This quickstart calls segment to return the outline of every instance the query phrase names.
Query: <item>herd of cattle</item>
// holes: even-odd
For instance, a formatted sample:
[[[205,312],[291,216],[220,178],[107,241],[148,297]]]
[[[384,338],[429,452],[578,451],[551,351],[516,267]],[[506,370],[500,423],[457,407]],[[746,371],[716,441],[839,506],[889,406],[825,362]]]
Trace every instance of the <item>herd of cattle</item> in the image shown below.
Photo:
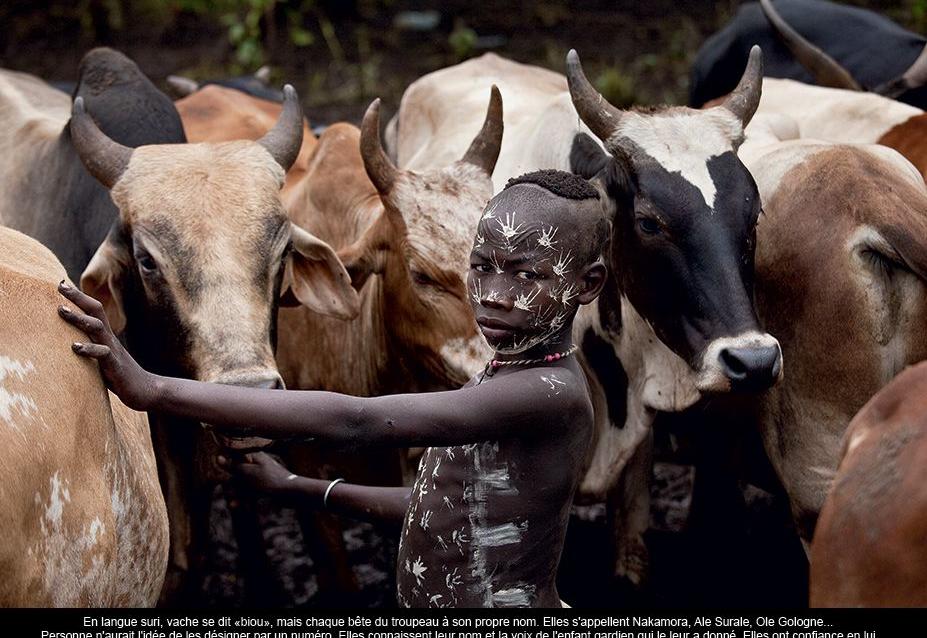
[[[371,104],[360,127],[341,122],[313,135],[290,86],[277,103],[211,83],[172,103],[125,55],[99,48],[84,56],[72,96],[24,73],[0,70],[0,373],[0,525],[7,540],[0,549],[0,603],[7,605],[145,605],[183,601],[195,585],[209,538],[208,503],[223,472],[214,462],[223,445],[247,447],[261,442],[218,439],[203,427],[176,427],[160,415],[132,413],[105,389],[92,363],[69,352],[78,333],[56,317],[56,283],[66,276],[97,298],[137,359],[154,372],[215,382],[273,388],[320,389],[363,395],[456,388],[484,365],[489,354],[472,318],[464,282],[481,207],[510,178],[533,169],[554,168],[580,173],[600,189],[612,227],[609,283],[600,299],[579,314],[574,329],[596,410],[596,435],[578,501],[606,502],[614,536],[614,574],[638,583],[646,577],[653,422],[657,413],[698,410],[746,396],[745,427],[758,431],[810,557],[812,605],[927,605],[927,363],[898,373],[927,357],[927,122],[927,41],[870,12],[817,0],[745,4],[732,22],[703,45],[692,72],[692,105],[617,110],[592,88],[574,51],[566,57],[566,75],[489,54],[426,75],[409,86],[381,138],[378,100]],[[408,471],[405,452],[336,452],[291,443],[282,452],[296,473],[344,473],[357,482],[397,484]],[[326,587],[349,587],[351,578],[333,522],[307,515],[303,523]],[[241,548],[263,543],[244,494],[233,520]],[[248,578],[261,582],[261,555],[243,556]],[[638,223],[642,209],[660,219],[658,229]]]

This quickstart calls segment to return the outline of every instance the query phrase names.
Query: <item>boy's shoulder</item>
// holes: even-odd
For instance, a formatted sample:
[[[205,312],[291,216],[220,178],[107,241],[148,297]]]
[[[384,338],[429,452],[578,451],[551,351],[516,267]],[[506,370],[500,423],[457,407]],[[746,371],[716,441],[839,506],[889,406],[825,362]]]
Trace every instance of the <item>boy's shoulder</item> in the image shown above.
[[[566,366],[539,366],[522,369],[511,374],[512,380],[524,385],[527,397],[542,399],[546,398],[556,401],[558,405],[564,408],[580,408],[591,407],[591,400],[585,375]]]

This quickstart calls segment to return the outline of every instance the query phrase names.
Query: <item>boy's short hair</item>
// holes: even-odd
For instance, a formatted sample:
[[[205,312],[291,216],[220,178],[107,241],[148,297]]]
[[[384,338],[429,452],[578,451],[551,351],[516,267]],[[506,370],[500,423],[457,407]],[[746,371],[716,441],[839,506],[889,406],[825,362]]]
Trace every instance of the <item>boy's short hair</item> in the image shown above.
[[[546,169],[531,172],[509,179],[503,190],[519,184],[532,184],[540,187],[559,197],[576,200],[599,199],[599,193],[587,180],[580,176],[568,172],[551,169]]]

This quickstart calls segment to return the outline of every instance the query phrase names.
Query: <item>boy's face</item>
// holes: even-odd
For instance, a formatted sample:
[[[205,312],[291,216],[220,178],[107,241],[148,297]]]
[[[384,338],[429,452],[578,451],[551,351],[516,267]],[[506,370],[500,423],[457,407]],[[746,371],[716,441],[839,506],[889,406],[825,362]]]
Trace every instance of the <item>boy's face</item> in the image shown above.
[[[572,317],[578,304],[576,297],[584,288],[583,273],[587,265],[579,255],[587,255],[587,251],[578,249],[578,241],[589,241],[570,220],[569,205],[579,205],[574,201],[561,199],[536,186],[518,185],[504,191],[490,202],[480,221],[472,250],[468,282],[469,297],[479,326],[489,345],[501,354],[518,354],[546,341],[562,330]]]

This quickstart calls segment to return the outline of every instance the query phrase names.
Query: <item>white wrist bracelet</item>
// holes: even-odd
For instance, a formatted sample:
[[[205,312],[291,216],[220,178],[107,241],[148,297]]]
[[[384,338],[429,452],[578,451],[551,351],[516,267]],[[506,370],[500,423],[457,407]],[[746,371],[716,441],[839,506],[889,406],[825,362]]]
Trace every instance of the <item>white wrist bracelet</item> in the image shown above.
[[[336,484],[340,482],[344,482],[344,478],[337,478],[332,480],[326,489],[323,496],[323,508],[327,509],[327,502],[332,489]]]
[[[292,481],[298,478],[298,475],[290,473],[286,478],[287,481]]]

